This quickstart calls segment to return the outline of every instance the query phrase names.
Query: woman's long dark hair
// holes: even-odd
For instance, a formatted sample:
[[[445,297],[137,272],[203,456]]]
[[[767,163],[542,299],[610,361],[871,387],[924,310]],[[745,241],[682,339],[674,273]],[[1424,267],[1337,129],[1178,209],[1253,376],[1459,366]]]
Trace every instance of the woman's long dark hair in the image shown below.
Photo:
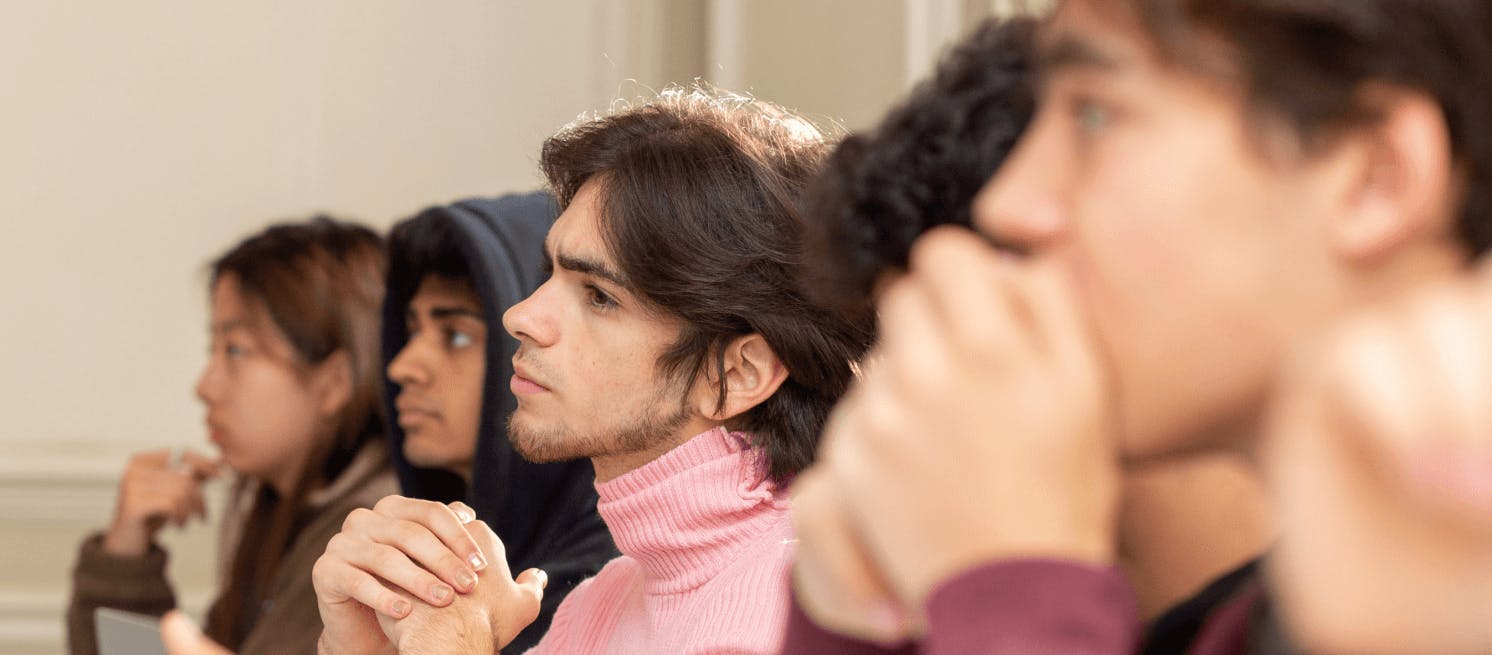
[[[386,266],[382,238],[366,227],[319,216],[307,221],[274,225],[247,238],[211,264],[212,287],[226,275],[231,275],[254,311],[261,312],[294,349],[296,366],[306,371],[338,352],[346,352],[353,384],[349,400],[336,420],[332,438],[320,440],[312,449],[301,476],[288,495],[282,498],[267,485],[262,485],[245,520],[222,591],[207,616],[207,635],[236,651],[253,624],[285,552],[298,529],[306,496],[321,484],[334,480],[350,463],[355,453],[369,440],[380,437],[384,424],[380,392],[379,319]]]

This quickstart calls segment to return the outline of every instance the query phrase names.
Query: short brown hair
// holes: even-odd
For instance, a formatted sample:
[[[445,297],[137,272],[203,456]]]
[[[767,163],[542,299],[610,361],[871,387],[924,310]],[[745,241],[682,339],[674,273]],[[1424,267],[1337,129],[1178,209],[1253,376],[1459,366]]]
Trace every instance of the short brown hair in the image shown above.
[[[809,300],[800,285],[805,225],[796,205],[804,187],[818,171],[828,146],[822,135],[806,121],[771,103],[697,87],[667,90],[650,102],[567,128],[544,143],[540,165],[561,206],[566,208],[585,183],[598,183],[601,237],[633,289],[655,307],[686,323],[680,338],[660,356],[659,367],[670,378],[693,380],[708,365],[723,369],[723,346],[733,337],[760,333],[788,369],[789,378],[773,396],[744,415],[734,427],[753,433],[770,461],[772,477],[783,481],[811,463],[825,417],[853,379],[852,365],[870,345],[870,329]]]
[[[1342,130],[1376,120],[1378,115],[1362,94],[1366,84],[1385,83],[1423,92],[1439,103],[1447,124],[1455,162],[1468,184],[1458,217],[1458,234],[1470,254],[1478,255],[1492,248],[1492,91],[1486,84],[1492,77],[1492,3],[1485,0],[1124,0],[1124,5],[1140,21],[1167,62],[1185,66],[1211,59],[1198,56],[1199,36],[1221,38],[1256,112],[1285,122],[1308,146],[1328,141]]]

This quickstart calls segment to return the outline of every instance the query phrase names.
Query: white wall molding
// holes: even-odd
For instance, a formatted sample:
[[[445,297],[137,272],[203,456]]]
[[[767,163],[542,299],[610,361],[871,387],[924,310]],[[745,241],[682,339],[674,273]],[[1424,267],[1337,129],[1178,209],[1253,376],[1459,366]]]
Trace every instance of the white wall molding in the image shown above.
[[[129,454],[101,451],[97,445],[86,446],[79,444],[34,442],[10,445],[12,454],[0,461],[0,520],[63,524],[100,525],[110,516],[118,480]]]
[[[118,480],[129,457],[130,444],[104,443],[83,444],[59,440],[14,440],[7,443],[7,456],[0,460],[0,528],[6,537],[0,543],[0,653],[58,653],[64,650],[65,632],[64,619],[70,586],[69,571],[82,536],[107,525],[116,502]],[[162,535],[162,543],[172,550],[170,572],[183,608],[198,612],[206,606],[213,589],[209,572],[213,566],[212,538],[216,530],[211,526],[194,526],[189,534],[174,530]],[[226,485],[215,482],[204,489],[212,516],[223,506]]]

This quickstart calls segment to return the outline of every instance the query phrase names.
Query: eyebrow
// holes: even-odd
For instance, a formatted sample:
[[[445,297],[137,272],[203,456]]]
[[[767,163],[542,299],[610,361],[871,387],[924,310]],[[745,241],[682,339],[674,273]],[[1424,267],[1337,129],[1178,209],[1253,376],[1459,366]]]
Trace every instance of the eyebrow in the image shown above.
[[[468,317],[485,322],[485,318],[480,311],[469,307],[456,305],[433,307],[427,312],[432,319],[444,319],[458,317]],[[414,320],[419,314],[412,308],[407,308],[406,313],[406,320]]]
[[[246,323],[241,319],[231,319],[212,325],[209,330],[214,333],[224,333],[239,329],[246,327]]]
[[[1035,63],[1038,77],[1044,78],[1059,72],[1077,69],[1104,72],[1113,72],[1126,67],[1123,59],[1108,52],[1103,48],[1072,34],[1059,34],[1055,38],[1041,44],[1038,49]]]
[[[553,265],[569,271],[599,277],[625,289],[629,290],[630,286],[622,275],[602,262],[594,260],[563,253],[555,253],[546,240],[544,246],[546,257],[546,268],[551,269]]]

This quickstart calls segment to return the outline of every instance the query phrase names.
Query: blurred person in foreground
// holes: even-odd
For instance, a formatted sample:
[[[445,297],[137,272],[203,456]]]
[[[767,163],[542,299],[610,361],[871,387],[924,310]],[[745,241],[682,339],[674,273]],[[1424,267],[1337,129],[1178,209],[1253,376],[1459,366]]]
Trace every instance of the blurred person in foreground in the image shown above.
[[[1039,31],[1034,55],[1040,87],[1036,117],[1013,154],[974,202],[975,229],[1022,256],[1010,258],[970,232],[940,227],[917,241],[906,276],[888,284],[879,303],[880,339],[872,367],[838,408],[825,433],[821,461],[797,483],[797,510],[846,525],[834,561],[860,561],[873,578],[797,579],[800,594],[831,597],[848,589],[876,597],[884,612],[864,612],[865,635],[929,653],[1127,653],[1139,648],[1141,626],[1132,591],[1116,565],[1121,469],[1230,449],[1254,458],[1290,354],[1315,348],[1336,321],[1419,290],[1461,279],[1492,240],[1492,97],[1475,82],[1492,74],[1492,5],[1473,0],[1065,1]],[[1257,579],[1234,590],[1181,649],[1193,653],[1244,653],[1268,641],[1274,619]]]
[[[1285,532],[1266,569],[1286,630],[1305,652],[1327,655],[1474,655],[1492,651],[1492,415],[1492,261],[1488,260],[1475,278],[1438,284],[1343,321],[1289,369],[1280,403],[1273,409],[1264,457]]]
[[[1033,108],[1030,50],[1036,24],[1033,18],[989,19],[949,49],[932,77],[920,84],[872,131],[850,135],[838,145],[807,195],[805,212],[810,226],[809,288],[824,300],[873,322],[875,291],[904,273],[910,248],[919,235],[939,225],[970,226],[973,198],[1008,156],[1029,123]],[[1191,640],[1201,621],[1239,585],[1247,584],[1272,535],[1263,489],[1252,467],[1234,453],[1218,453],[1125,470],[1117,540],[1119,564],[1135,592],[1146,627],[1145,643],[1157,649]],[[836,627],[854,635],[863,597],[798,596],[799,605],[819,621],[817,625],[798,612],[789,632],[789,648],[797,653],[847,647],[848,637],[833,634]],[[795,573],[810,589],[812,579],[855,564],[833,556],[840,526],[811,507],[799,511],[798,532],[803,538],[796,556]],[[1003,428],[998,422],[988,426],[990,438],[998,438]],[[869,577],[869,572],[841,571],[832,575]],[[856,647],[877,653],[874,644],[861,643]],[[894,626],[909,617],[892,615]]]

